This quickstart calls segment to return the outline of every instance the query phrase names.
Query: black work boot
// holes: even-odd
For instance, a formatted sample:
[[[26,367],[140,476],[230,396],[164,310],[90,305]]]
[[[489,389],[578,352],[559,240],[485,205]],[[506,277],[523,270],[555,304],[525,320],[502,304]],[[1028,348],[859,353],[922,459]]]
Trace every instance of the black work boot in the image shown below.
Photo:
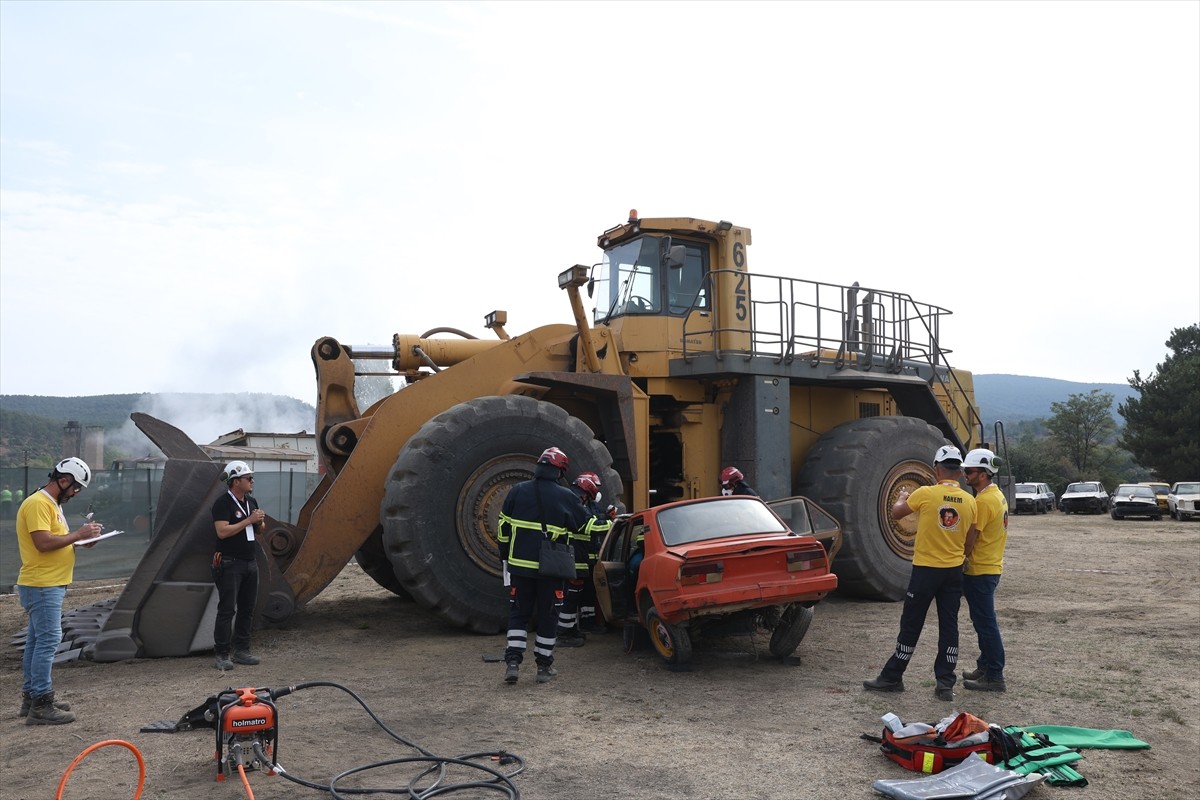
[[[32,703],[32,697],[27,693],[22,691],[19,717],[24,718],[28,717]],[[55,701],[54,705],[58,710],[66,711],[70,711],[70,704],[65,701]]]
[[[949,685],[939,684],[935,690],[935,696],[939,701],[950,702],[954,700],[955,696],[953,685]]]
[[[518,680],[520,663],[515,661],[508,661],[506,664],[506,669],[504,679],[505,682],[509,684],[515,684]]]
[[[970,671],[964,671],[961,677],[965,680],[975,681],[985,676],[985,670],[978,667]]]
[[[538,665],[536,679],[537,683],[546,683],[558,675],[557,670],[551,665]]]
[[[570,628],[558,627],[556,635],[556,646],[561,647],[582,647],[585,643],[585,637],[579,632],[577,628]]]
[[[905,689],[902,679],[898,679],[894,680],[887,678],[881,674],[874,679],[863,682],[863,688],[869,691],[888,692],[903,692]]]
[[[1000,692],[1006,692],[1006,685],[1003,678],[996,679],[983,675],[977,679],[970,679],[964,680],[963,685],[967,690]]]
[[[68,710],[63,710],[56,707],[53,692],[32,699],[29,713],[26,719],[26,725],[45,724],[56,725],[74,722],[76,718],[74,713]]]

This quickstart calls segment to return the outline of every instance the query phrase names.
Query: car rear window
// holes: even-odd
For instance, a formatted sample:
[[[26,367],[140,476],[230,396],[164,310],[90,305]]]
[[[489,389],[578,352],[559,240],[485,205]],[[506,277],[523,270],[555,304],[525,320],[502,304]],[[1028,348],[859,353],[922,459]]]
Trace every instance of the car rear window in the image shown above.
[[[1017,484],[1016,488],[1016,492],[1023,493],[1036,493],[1036,488],[1034,484]]]
[[[664,543],[669,546],[747,534],[770,533],[785,533],[789,531],[761,500],[753,498],[732,498],[726,500],[692,503],[662,510],[657,515],[657,521]]]
[[[1195,494],[1200,493],[1200,483],[1182,483],[1177,485],[1175,492],[1177,494]]]

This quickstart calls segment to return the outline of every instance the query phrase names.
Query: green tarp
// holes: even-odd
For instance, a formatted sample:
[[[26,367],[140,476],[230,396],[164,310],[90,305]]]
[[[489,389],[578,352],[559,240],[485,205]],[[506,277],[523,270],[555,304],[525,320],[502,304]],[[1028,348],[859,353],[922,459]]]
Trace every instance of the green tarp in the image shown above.
[[[1055,744],[1070,748],[1113,749],[1150,749],[1149,744],[1134,737],[1131,732],[1123,730],[1106,730],[1050,725],[1038,725],[1034,726],[1023,726],[1023,730],[1044,734]]]

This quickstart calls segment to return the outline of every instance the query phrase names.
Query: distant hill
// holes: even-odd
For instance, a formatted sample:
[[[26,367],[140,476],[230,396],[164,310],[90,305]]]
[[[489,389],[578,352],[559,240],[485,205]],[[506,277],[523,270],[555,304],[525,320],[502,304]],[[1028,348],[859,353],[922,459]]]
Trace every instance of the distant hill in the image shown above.
[[[975,374],[974,379],[976,401],[981,410],[981,418],[988,424],[999,419],[1007,424],[1025,420],[1033,420],[1052,416],[1051,403],[1066,401],[1073,394],[1087,394],[1095,388],[1114,396],[1111,412],[1118,425],[1123,425],[1123,418],[1117,413],[1117,405],[1138,393],[1127,384],[1073,382],[1058,379],[1000,374],[983,375]]]
[[[301,431],[314,432],[316,411],[312,405],[290,397],[261,393],[144,393],[75,397],[59,397],[24,395],[0,395],[0,466],[13,466],[22,462],[27,451],[32,464],[51,464],[61,453],[63,428],[69,420],[86,427],[97,426],[106,429],[106,450],[113,449],[125,456],[141,456],[148,452],[151,443],[131,424],[130,414],[135,411],[147,413],[180,428],[198,443],[206,443],[225,433],[240,429],[250,432],[296,433]]]

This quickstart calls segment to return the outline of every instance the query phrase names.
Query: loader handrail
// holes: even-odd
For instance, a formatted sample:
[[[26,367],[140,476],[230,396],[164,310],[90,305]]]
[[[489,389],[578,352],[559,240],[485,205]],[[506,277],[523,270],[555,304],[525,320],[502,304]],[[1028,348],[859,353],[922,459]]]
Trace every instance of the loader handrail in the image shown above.
[[[856,283],[849,286],[774,275],[715,269],[704,276],[705,294],[712,297],[723,275],[744,275],[749,282],[748,300],[749,318],[736,326],[722,325],[722,315],[688,315],[683,334],[683,359],[708,354],[719,361],[726,358],[770,358],[777,364],[806,363],[810,366],[829,365],[838,370],[853,369],[866,373],[876,372],[915,376],[942,387],[948,396],[965,396],[967,391],[945,358],[953,351],[940,346],[940,319],[953,313],[942,307],[914,300],[909,294],[860,286]],[[968,404],[965,410],[952,402],[945,410],[954,428],[969,435],[980,423],[977,410]],[[722,334],[739,334],[749,342],[748,349],[721,349]]]

